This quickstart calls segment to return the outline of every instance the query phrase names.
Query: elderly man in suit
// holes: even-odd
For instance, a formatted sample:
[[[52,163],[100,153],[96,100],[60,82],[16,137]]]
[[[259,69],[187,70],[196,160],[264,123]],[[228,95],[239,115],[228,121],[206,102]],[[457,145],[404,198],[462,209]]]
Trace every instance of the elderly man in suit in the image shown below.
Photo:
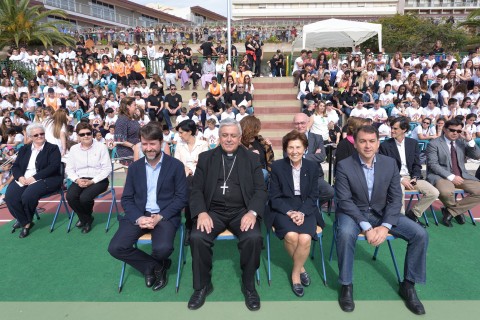
[[[142,273],[145,277],[145,285],[155,291],[162,289],[167,283],[167,271],[171,264],[169,257],[174,250],[173,245],[176,232],[181,222],[180,212],[187,204],[187,184],[185,175],[184,166],[180,161],[163,153],[162,148],[163,132],[158,123],[152,122],[140,129],[141,147],[145,156],[134,162],[129,168],[121,201],[126,215],[119,217],[119,228],[109,244],[108,251],[112,256],[127,263]],[[138,239],[146,233],[151,233],[152,245],[152,255],[148,254],[134,246]]]
[[[259,268],[262,245],[262,237],[258,220],[262,217],[267,199],[267,194],[261,166],[258,155],[240,146],[242,131],[239,123],[232,119],[225,119],[220,123],[219,134],[220,147],[204,152],[200,154],[194,176],[190,200],[190,208],[194,227],[191,233],[190,240],[192,259],[193,281],[194,292],[188,303],[188,308],[192,310],[200,308],[204,303],[207,295],[213,291],[211,280],[212,258],[212,248],[216,237],[226,229],[230,230],[239,240],[238,246],[240,253],[240,263],[242,271],[242,290],[247,308],[253,311],[260,309],[260,299],[255,287],[255,271]]]
[[[427,157],[427,180],[439,190],[440,194],[439,198],[445,206],[442,210],[443,217],[442,221],[448,227],[452,227],[452,219],[454,218],[460,224],[465,224],[465,219],[463,213],[471,209],[480,203],[480,183],[478,179],[468,173],[465,167],[465,157],[476,159],[480,159],[480,150],[468,130],[463,130],[463,123],[455,118],[445,123],[442,136],[431,141],[427,147],[426,153]],[[460,188],[469,193],[469,196],[457,202],[454,194],[455,188]]]
[[[421,174],[420,153],[416,140],[404,136],[409,129],[410,123],[407,117],[398,117],[391,121],[391,134],[392,138],[387,140],[380,145],[380,154],[392,157],[396,160],[400,172],[402,192],[404,196],[405,190],[418,190],[423,196],[413,207],[406,212],[403,205],[401,212],[405,214],[410,219],[424,227],[426,226],[419,220],[425,210],[436,200],[439,195],[438,190],[428,182],[424,180]]]
[[[26,132],[32,143],[27,144],[20,149],[17,157],[12,167],[12,173],[15,180],[8,186],[5,197],[5,201],[10,212],[17,220],[13,227],[15,229],[21,228],[20,238],[28,237],[30,229],[35,225],[32,220],[40,198],[59,189],[62,183],[63,179],[60,168],[61,164],[61,155],[57,146],[46,141],[45,136],[45,129],[42,124],[34,123],[27,127]]]
[[[309,118],[305,113],[299,113],[294,116],[293,122],[294,128],[301,133],[306,135],[308,142],[308,148],[305,153],[304,158],[317,163],[319,167],[318,185],[319,189],[319,202],[320,206],[332,199],[334,195],[334,191],[332,187],[324,178],[324,173],[321,164],[325,161],[326,154],[322,136],[313,133],[308,130]]]
[[[357,235],[362,232],[370,245],[377,246],[384,242],[389,233],[394,236],[403,239],[408,243],[405,261],[404,274],[404,280],[400,285],[399,294],[404,299],[409,310],[418,315],[425,313],[423,305],[418,298],[414,287],[415,283],[426,283],[426,255],[428,243],[428,235],[424,228],[400,213],[403,201],[398,166],[394,159],[377,153],[379,146],[379,135],[377,129],[372,126],[361,126],[354,135],[354,145],[358,153],[340,161],[337,165],[335,189],[337,199],[336,216],[336,241],[339,271],[339,281],[342,286],[339,298],[339,303],[342,310],[346,312],[353,312],[355,305],[353,299],[353,265]]]

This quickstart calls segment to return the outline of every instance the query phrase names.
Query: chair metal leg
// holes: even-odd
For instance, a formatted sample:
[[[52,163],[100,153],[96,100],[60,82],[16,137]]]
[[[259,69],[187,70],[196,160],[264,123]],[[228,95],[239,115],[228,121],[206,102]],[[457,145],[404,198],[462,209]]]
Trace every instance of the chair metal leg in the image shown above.
[[[471,210],[469,210],[467,211],[469,215],[473,225],[476,226],[476,222],[472,213]],[[461,193],[462,200],[464,197],[464,193]]]
[[[177,273],[176,284],[176,292],[177,294],[179,290],[179,286],[181,275],[182,260],[184,260],[184,226],[185,225],[181,224],[180,229],[180,249],[178,259]]]
[[[109,214],[107,219],[107,223],[105,228],[105,232],[108,232],[109,230],[109,229],[111,218],[112,213],[113,209],[113,204],[115,204],[117,211],[117,216],[118,214],[118,207],[116,203],[116,196],[115,191],[112,186],[111,190],[112,196],[112,202],[110,207]]]
[[[124,261],[122,264],[122,268],[119,282],[118,289],[118,293],[122,293],[121,292],[123,288],[124,273],[125,273],[126,264]]]
[[[397,278],[398,282],[401,283],[401,278],[400,276],[398,267],[395,255],[392,247],[391,242],[390,240],[387,240],[388,245],[392,259],[394,265]]]
[[[327,284],[326,272],[325,267],[324,255],[323,248],[323,244],[322,240],[323,234],[321,234],[317,237],[319,238],[319,247],[321,258],[322,267],[323,277],[323,281],[325,286],[329,286]]]
[[[436,214],[434,210],[432,205],[430,205],[430,209],[433,217],[434,219],[434,221],[437,227],[439,225],[438,220],[436,216]]]
[[[405,208],[405,212],[408,212],[409,208],[410,210],[411,203],[413,199],[413,196],[415,195],[411,194],[407,205]]]
[[[54,228],[56,221],[57,218],[62,204],[61,201],[60,201],[57,207],[56,212],[53,219],[52,224],[51,222],[50,232],[53,232],[54,230]]]
[[[69,233],[71,230],[71,226],[73,222],[73,218],[74,218],[75,213],[72,209],[72,212],[71,212],[69,221],[67,229],[67,233]]]
[[[374,252],[374,256],[373,254],[372,260],[376,261],[379,249],[379,246],[376,246]]]
[[[37,210],[35,210],[35,215],[38,221],[39,219],[40,221],[40,217],[39,214]]]
[[[267,246],[267,268],[268,284],[270,287],[271,283],[271,260],[270,241],[270,230],[267,230],[266,238]]]

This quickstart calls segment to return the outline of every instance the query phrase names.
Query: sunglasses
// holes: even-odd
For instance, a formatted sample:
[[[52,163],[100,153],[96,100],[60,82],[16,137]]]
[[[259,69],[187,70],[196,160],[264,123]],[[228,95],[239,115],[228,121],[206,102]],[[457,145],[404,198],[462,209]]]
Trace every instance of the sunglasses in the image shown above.
[[[83,137],[87,136],[91,136],[92,134],[92,133],[90,130],[89,132],[81,133],[78,134],[78,136]]]
[[[424,120],[423,124],[427,124],[430,125],[430,122],[425,122]]]
[[[451,128],[447,129],[452,133],[456,133],[455,132],[459,134],[460,134],[464,131],[463,130],[449,129]]]
[[[44,133],[40,133],[32,135],[32,136],[36,138],[45,136],[45,133],[43,132]]]
[[[170,89],[171,91],[178,90],[176,88],[172,88]]]

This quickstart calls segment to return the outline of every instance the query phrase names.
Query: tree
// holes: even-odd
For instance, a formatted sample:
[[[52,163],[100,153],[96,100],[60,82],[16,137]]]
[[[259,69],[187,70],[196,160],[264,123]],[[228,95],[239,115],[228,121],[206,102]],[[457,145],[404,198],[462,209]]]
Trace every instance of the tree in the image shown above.
[[[54,16],[62,18],[66,18],[66,13],[62,10],[44,10],[42,5],[30,5],[30,0],[0,0],[0,49],[13,45],[17,46],[22,45],[27,45],[36,42],[42,43],[46,48],[58,43],[65,45],[74,45],[75,41],[74,38],[59,31],[59,28],[67,23],[60,21],[47,21],[48,16]]]
[[[444,48],[447,50],[456,50],[464,48],[468,40],[468,36],[464,29],[458,27],[451,23],[446,23],[443,21],[437,21],[412,14],[401,15],[397,15],[381,18],[373,23],[382,24],[382,35],[383,45],[387,53],[396,51],[407,52],[419,52],[421,51],[428,52],[432,50],[436,40],[441,40]],[[378,39],[376,36],[361,46],[374,48],[378,47]]]
[[[475,30],[480,27],[480,9],[477,9],[473,11],[467,16],[467,20],[458,24],[461,26],[463,26],[472,28]]]

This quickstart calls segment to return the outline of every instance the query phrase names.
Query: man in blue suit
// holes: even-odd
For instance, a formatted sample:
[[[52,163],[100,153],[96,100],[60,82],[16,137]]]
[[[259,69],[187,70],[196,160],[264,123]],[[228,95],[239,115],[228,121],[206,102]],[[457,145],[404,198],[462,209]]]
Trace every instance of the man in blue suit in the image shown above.
[[[162,128],[156,123],[152,122],[143,127],[140,131],[142,150],[145,156],[132,164],[129,168],[121,202],[125,212],[124,216],[119,218],[119,228],[110,243],[108,250],[112,256],[127,263],[145,275],[145,282],[147,287],[151,287],[154,291],[162,289],[167,283],[167,271],[171,264],[169,257],[174,250],[173,245],[176,232],[181,222],[180,212],[187,204],[187,185],[184,170],[184,165],[178,160],[165,154],[161,151],[163,136]],[[152,254],[150,255],[133,246],[140,237],[147,233],[151,233],[152,243]]]
[[[400,285],[399,294],[405,301],[408,308],[414,313],[419,315],[425,313],[424,307],[418,298],[414,287],[415,283],[425,283],[426,277],[426,254],[428,243],[428,235],[424,228],[400,213],[403,200],[398,165],[394,159],[377,153],[379,146],[379,135],[377,129],[372,126],[362,126],[354,135],[354,145],[358,153],[340,161],[337,165],[335,191],[337,200],[336,217],[337,226],[336,238],[339,272],[339,281],[342,286],[339,299],[340,308],[347,313],[353,311],[355,306],[353,299],[353,265],[355,250],[355,244],[359,233],[363,233],[370,245],[377,246],[384,242],[389,233],[408,242],[404,271],[404,280]]]

